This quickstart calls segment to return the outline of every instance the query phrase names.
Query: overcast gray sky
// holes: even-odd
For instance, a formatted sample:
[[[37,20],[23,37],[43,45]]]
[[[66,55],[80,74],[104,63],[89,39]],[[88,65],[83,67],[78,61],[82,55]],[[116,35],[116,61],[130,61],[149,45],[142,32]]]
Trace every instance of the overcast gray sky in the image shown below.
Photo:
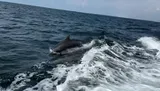
[[[106,15],[117,16],[121,17],[132,18],[146,20],[159,21],[160,23],[160,0],[0,0],[1,1],[5,1],[9,2],[20,3],[32,5],[41,6],[45,7],[61,9],[75,11],[90,13],[101,14]]]

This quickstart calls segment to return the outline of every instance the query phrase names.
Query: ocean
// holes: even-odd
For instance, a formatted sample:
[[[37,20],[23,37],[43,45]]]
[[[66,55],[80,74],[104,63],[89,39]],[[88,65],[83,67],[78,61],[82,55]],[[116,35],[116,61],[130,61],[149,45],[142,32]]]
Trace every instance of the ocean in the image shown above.
[[[123,18],[110,16],[82,13],[46,8],[24,5],[10,3],[0,2],[0,91],[160,91],[160,22],[147,21]],[[65,39],[69,34],[73,40],[74,39],[82,41],[83,45],[80,47],[69,49],[67,54],[63,55],[49,55],[49,48],[53,48],[60,42]]]

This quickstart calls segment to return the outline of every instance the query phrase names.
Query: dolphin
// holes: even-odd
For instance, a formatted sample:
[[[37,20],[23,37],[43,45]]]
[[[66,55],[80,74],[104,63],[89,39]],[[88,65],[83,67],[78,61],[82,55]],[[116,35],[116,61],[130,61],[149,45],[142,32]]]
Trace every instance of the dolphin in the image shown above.
[[[82,46],[82,42],[78,40],[76,40],[70,39],[70,35],[68,35],[65,40],[64,40],[57,45],[54,49],[50,49],[50,53],[53,54],[62,54],[62,52],[68,49],[77,47],[81,47]]]

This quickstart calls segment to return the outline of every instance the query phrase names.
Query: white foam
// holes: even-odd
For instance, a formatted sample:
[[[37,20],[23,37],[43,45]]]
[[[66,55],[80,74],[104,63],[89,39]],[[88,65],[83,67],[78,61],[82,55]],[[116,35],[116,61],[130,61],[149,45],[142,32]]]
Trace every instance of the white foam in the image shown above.
[[[67,76],[66,81],[62,84],[57,86],[57,91],[70,91],[70,88],[68,88],[68,82],[71,81],[77,80],[82,77],[92,78],[91,72],[92,72],[96,71],[94,69],[95,65],[90,64],[90,63],[95,56],[97,52],[98,53],[101,52],[107,49],[108,49],[108,45],[104,45],[100,48],[93,48],[89,50],[89,51],[85,53],[81,60],[82,63],[74,67],[75,68],[70,71],[69,72]],[[95,66],[99,67],[99,66],[103,67],[103,65],[100,64]]]
[[[95,40],[93,40],[89,43],[83,44],[83,46],[81,47],[86,48],[90,48],[95,44]]]
[[[81,60],[81,64],[80,64],[76,66],[71,70],[69,71],[65,82],[64,83],[57,86],[57,91],[71,91],[71,88],[73,88],[68,84],[77,81],[81,78],[84,78],[91,79],[99,84],[98,86],[92,87],[84,86],[80,84],[79,84],[78,88],[76,85],[74,88],[74,89],[82,89],[85,91],[145,91],[160,91],[160,89],[156,87],[160,87],[155,85],[160,83],[160,80],[156,78],[153,77],[153,75],[159,76],[160,74],[160,73],[154,74],[156,73],[152,73],[150,74],[147,70],[149,69],[144,69],[142,70],[138,68],[143,67],[150,68],[151,65],[154,71],[155,70],[159,69],[157,65],[156,67],[155,64],[148,64],[148,65],[137,62],[137,59],[129,58],[125,58],[126,61],[123,61],[119,59],[112,57],[103,53],[104,50],[109,50],[110,52],[118,57],[121,57],[121,55],[116,54],[113,52],[116,51],[117,52],[121,52],[125,51],[122,46],[118,45],[117,46],[109,47],[108,45],[104,45],[100,47],[94,47],[84,54],[84,55]],[[138,51],[144,51],[142,56],[150,56],[151,54],[146,53],[144,49],[140,48],[133,46],[135,47],[129,47],[131,52]],[[117,68],[115,67],[114,69],[106,67],[103,62],[111,61],[109,60],[110,58],[113,62],[113,63],[117,65]],[[103,75],[96,73],[100,71],[101,71]],[[126,75],[126,73],[132,76],[131,77],[131,78]],[[131,65],[131,63],[136,63],[135,65]],[[109,82],[105,79],[109,79],[111,81]],[[98,61],[96,61],[96,58],[98,58]],[[115,71],[116,68],[117,70],[119,70],[120,71]],[[142,71],[137,71],[137,69],[140,70]],[[113,84],[109,83],[112,82],[115,84]],[[111,51],[112,50],[110,49],[115,50],[113,51]],[[123,68],[119,68],[119,66],[121,67]],[[130,56],[134,56],[134,54],[133,55]],[[133,66],[134,68],[134,69],[132,68]],[[100,60],[102,59],[103,61]],[[127,71],[122,71],[125,70]],[[116,84],[118,85],[113,85]]]
[[[153,37],[142,37],[139,39],[137,40],[142,43],[142,45],[146,47],[148,49],[155,49],[159,51],[157,54],[157,55],[160,59],[160,42],[157,38]]]
[[[151,37],[142,37],[139,39],[137,40],[140,41],[143,45],[144,46],[148,48],[149,49],[155,49],[160,50],[160,42],[157,38]]]
[[[15,77],[13,82],[11,84],[7,89],[1,91],[14,91],[26,85],[26,82],[30,81],[30,79],[27,79],[27,75],[23,73],[18,74],[16,77]]]
[[[52,78],[51,78],[47,78],[39,82],[39,83],[32,87],[26,89],[23,91],[55,91],[55,86],[58,85],[58,81],[59,81],[64,77],[66,76],[68,71],[72,69],[74,66],[70,67],[66,67],[65,65],[58,65],[57,68],[53,68],[51,71],[47,71],[48,73],[53,75]],[[53,81],[52,79],[53,77],[53,79],[55,78],[57,79]]]
[[[109,46],[102,41],[98,40],[102,43],[101,46],[93,46],[95,42],[95,40],[91,42],[92,43],[82,45],[85,48],[90,48],[83,56],[80,61],[82,62],[80,64],[76,64],[69,67],[68,67],[64,65],[59,65],[55,68],[54,68],[50,71],[46,71],[50,74],[52,74],[52,78],[47,78],[39,82],[39,83],[32,87],[25,89],[25,91],[160,91],[160,70],[160,63],[157,62],[156,58],[154,59],[155,56],[152,56],[152,54],[148,53],[143,47],[141,48],[135,46],[127,47],[126,45],[124,49],[120,44],[116,44],[113,46]],[[12,84],[8,91],[12,91],[24,86],[26,81],[28,80],[28,78],[25,74],[21,74],[24,79],[18,76]],[[157,46],[155,47],[146,42],[146,38],[142,39],[141,38],[137,41],[144,42],[143,45],[147,45],[148,46],[144,46],[149,49],[158,48]],[[147,59],[139,58],[134,56],[138,50],[138,52],[141,52],[140,56],[144,57]],[[122,54],[122,52],[129,52],[131,54],[129,57]],[[18,81],[22,81],[21,82],[17,87],[12,85]],[[151,38],[151,40],[155,43],[160,42],[158,41]],[[144,63],[140,61],[147,61],[152,61],[148,63]],[[63,83],[62,79],[66,80]],[[107,53],[111,53],[112,55],[107,54]],[[129,49],[126,51],[125,48]]]
[[[24,91],[55,91],[53,89],[53,85],[54,85],[52,80],[48,78],[46,79],[45,79],[41,81],[35,86],[34,87],[25,89]]]

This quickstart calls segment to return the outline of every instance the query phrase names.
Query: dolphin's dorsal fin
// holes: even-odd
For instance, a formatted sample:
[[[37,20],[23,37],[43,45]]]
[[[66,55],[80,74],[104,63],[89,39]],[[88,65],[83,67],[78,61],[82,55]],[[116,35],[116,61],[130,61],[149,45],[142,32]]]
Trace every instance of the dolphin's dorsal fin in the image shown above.
[[[65,40],[66,41],[70,40],[70,35],[68,35]]]

